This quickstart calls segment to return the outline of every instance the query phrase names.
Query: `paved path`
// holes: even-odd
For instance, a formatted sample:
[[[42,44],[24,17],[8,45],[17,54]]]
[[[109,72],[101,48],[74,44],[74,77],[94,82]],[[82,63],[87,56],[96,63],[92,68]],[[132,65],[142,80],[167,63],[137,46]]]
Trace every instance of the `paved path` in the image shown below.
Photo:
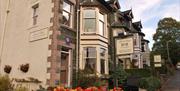
[[[162,91],[180,91],[180,70],[177,70],[175,75],[169,78],[167,82],[163,85],[163,87]]]

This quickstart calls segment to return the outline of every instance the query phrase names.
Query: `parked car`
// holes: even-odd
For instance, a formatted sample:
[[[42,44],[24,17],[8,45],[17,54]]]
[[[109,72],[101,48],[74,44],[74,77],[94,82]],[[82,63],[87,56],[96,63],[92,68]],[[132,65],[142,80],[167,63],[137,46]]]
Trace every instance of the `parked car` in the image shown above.
[[[180,62],[179,62],[176,64],[176,67],[179,71],[180,69]]]

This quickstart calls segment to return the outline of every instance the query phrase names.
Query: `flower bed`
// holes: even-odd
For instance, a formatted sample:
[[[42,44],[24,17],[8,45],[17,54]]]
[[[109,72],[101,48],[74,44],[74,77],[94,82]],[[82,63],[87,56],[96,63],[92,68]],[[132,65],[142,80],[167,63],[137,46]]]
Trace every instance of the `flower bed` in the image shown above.
[[[56,91],[106,91],[108,90],[104,87],[89,87],[85,89],[80,88],[82,87],[78,87],[75,89],[70,89],[62,87],[58,86],[60,87],[57,87],[53,90]],[[109,90],[112,91],[123,91],[123,89],[118,87],[117,88],[111,89]]]

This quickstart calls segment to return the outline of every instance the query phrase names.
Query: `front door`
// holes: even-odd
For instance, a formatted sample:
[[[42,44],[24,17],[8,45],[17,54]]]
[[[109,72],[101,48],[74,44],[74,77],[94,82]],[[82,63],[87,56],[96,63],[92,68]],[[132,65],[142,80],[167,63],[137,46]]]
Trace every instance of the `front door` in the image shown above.
[[[60,76],[60,80],[61,84],[65,85],[66,86],[70,86],[70,82],[71,68],[70,69],[71,65],[70,67],[71,63],[71,50],[67,48],[64,48],[64,46],[61,50],[61,67]]]

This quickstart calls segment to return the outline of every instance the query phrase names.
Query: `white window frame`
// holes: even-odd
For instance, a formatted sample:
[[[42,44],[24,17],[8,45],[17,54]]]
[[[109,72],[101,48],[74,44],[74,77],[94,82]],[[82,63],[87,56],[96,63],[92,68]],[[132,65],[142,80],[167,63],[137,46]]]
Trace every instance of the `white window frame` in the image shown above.
[[[99,23],[99,34],[103,36],[105,36],[105,28],[106,30],[105,25],[105,15],[103,13],[99,12],[99,19],[98,23]],[[103,24],[103,26],[101,26],[100,25],[101,24]],[[102,27],[102,31],[101,28],[101,27]],[[101,19],[101,17],[102,17],[102,18]]]
[[[71,2],[64,0],[63,1],[63,10],[62,14],[64,18],[64,12],[68,14],[69,18],[69,21],[67,21],[67,25],[66,23],[65,25],[63,21],[62,24],[71,28],[74,26],[72,26],[73,24],[73,16],[74,6]],[[65,3],[66,4],[70,6],[69,10],[70,9],[69,11],[64,8]],[[62,21],[64,19],[63,17]]]
[[[87,33],[87,34],[90,33],[91,34],[91,33],[96,33],[96,30],[97,30],[97,17],[96,17],[97,15],[96,15],[96,9],[93,8],[87,9],[85,8],[85,9],[83,9],[83,31],[84,33]],[[86,19],[94,19],[95,22],[94,30],[93,31],[88,31],[86,30],[85,26],[87,26],[85,25],[85,21]],[[87,11],[91,11],[91,10],[94,11],[95,15],[94,17],[85,17],[85,11],[87,12]],[[86,11],[86,10],[88,10]]]
[[[83,47],[83,57],[84,67],[83,67],[85,70],[86,66],[86,60],[89,59],[94,59],[95,65],[94,72],[96,72],[96,67],[97,69],[96,65],[97,66],[96,60],[97,62],[97,52],[96,47]],[[94,55],[96,56],[92,57],[87,57],[87,48],[94,48],[95,50],[95,54]]]
[[[39,4],[36,4],[32,6],[33,13],[32,16],[32,23],[33,25],[37,25],[38,21],[39,9]]]
[[[107,18],[106,14],[101,12],[98,8],[87,7],[82,9],[83,10],[82,15],[82,21],[83,21],[82,25],[83,33],[86,34],[98,34],[104,37],[107,37],[106,33],[107,31],[106,32],[107,26]],[[95,20],[94,25],[94,32],[93,30],[91,31],[86,31],[88,30],[84,27],[86,26],[85,23],[85,19],[94,19]],[[88,11],[92,10],[96,13],[95,14],[94,13],[95,17],[85,17],[86,9]],[[102,27],[101,25],[102,23]]]
[[[101,74],[105,74],[106,72],[106,53],[107,49],[103,48],[100,48],[100,72]],[[105,61],[104,62],[104,73],[102,73],[101,60]],[[102,57],[101,53],[101,49],[102,50],[104,51],[104,55]]]

